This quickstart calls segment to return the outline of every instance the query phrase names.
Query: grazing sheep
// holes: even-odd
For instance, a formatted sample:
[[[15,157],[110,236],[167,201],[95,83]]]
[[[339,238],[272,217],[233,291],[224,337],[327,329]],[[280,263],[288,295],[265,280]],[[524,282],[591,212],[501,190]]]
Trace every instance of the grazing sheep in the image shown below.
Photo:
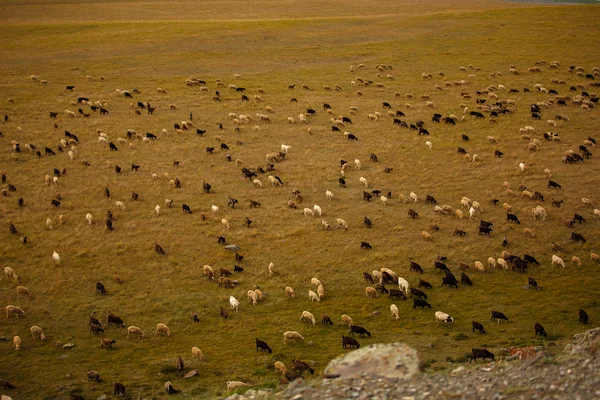
[[[318,287],[318,286],[322,285],[320,281],[321,280],[317,280],[319,279],[313,277],[310,282],[314,287]]]
[[[25,295],[31,298],[32,296],[32,295],[28,289],[24,286],[17,286],[16,290],[18,295]]]
[[[493,257],[489,257],[488,260],[488,267],[492,269],[495,269],[496,267],[496,261]]]
[[[250,300],[254,306],[255,305],[256,305],[258,301],[258,296],[256,292],[252,290],[248,290],[247,295],[248,300]]]
[[[600,255],[597,254],[592,252],[590,256],[593,263],[600,264]]]
[[[53,259],[55,263],[56,264],[60,264],[61,260],[60,256],[59,255],[55,250],[53,253]]]
[[[365,187],[366,188],[368,188],[368,182],[366,178],[362,177],[360,177],[359,180]]]
[[[169,337],[172,335],[170,328],[166,325],[162,323],[159,323],[158,325],[157,323],[155,335],[163,335]]]
[[[164,388],[167,394],[174,394],[178,392],[178,390],[174,388],[171,382],[170,381],[166,381],[164,385]]]
[[[380,197],[381,204],[384,206],[386,206],[388,201],[387,197],[386,197],[382,195]]]
[[[325,194],[328,201],[329,200],[333,200],[334,196],[332,192],[328,190],[327,190]]]
[[[194,346],[193,348],[192,346],[192,357],[199,361],[204,360],[204,356],[200,348]]]
[[[475,261],[474,264],[475,268],[480,272],[485,272],[485,268],[483,264],[479,261]]]
[[[53,229],[52,220],[49,218],[47,218],[46,223],[48,229],[51,230]]]
[[[279,361],[276,361],[274,364],[274,369],[281,373],[283,375],[285,375],[287,373],[287,369],[283,363]]]
[[[303,212],[305,217],[314,217],[314,211],[309,208],[304,208]]]
[[[223,218],[221,221],[222,226],[227,229],[230,229],[230,224],[228,220]]]
[[[22,345],[22,341],[20,337],[18,336],[14,336],[13,339],[13,344],[15,348],[16,351],[19,351]]]
[[[582,198],[581,200],[583,204],[588,205],[592,207],[595,207],[593,202],[591,202],[593,201],[587,198]]]
[[[432,236],[428,232],[424,231],[422,231],[421,234],[421,238],[424,240],[431,240]]]
[[[341,319],[343,324],[348,326],[349,327],[353,325],[353,321],[351,317],[345,314],[341,316]]]
[[[285,291],[285,296],[294,299],[295,297],[295,293],[294,289],[289,286],[286,286]]]
[[[435,314],[435,319],[437,323],[442,322],[446,323],[447,326],[450,326],[454,321],[453,317],[445,313],[440,311],[436,311]]]
[[[314,213],[318,215],[318,216],[322,216],[322,211],[321,207],[315,204],[313,207]]]
[[[115,205],[121,210],[123,211],[125,210],[125,206],[123,202],[119,201],[116,201]]]
[[[269,275],[272,276],[273,274],[274,263],[270,262],[272,263],[269,263],[268,267]]]
[[[573,256],[571,260],[571,263],[576,264],[579,268],[582,264],[582,262],[580,258],[576,256]]]
[[[464,215],[462,211],[458,209],[455,210],[455,214],[461,221],[464,217]]]
[[[415,203],[419,202],[418,201],[418,196],[413,192],[411,192],[409,196],[411,200]]]
[[[397,320],[399,320],[400,319],[399,314],[399,310],[397,306],[393,304],[391,305],[390,306],[391,318]]]
[[[432,148],[432,142],[430,141],[426,141],[425,144],[426,144],[426,148],[429,150],[433,149]]]
[[[286,344],[288,340],[300,341],[304,341],[304,337],[297,332],[295,331],[287,331],[283,333],[284,340],[284,344]]]
[[[93,221],[93,217],[91,213],[87,213],[85,217],[88,222],[88,225],[92,225]]]
[[[104,338],[100,338],[101,348],[111,349],[112,351],[113,347],[113,344],[116,344],[116,340],[113,340],[109,339],[102,337]]]
[[[262,188],[262,182],[258,179],[253,179],[253,183],[254,187],[258,188]]]
[[[228,381],[227,384],[227,391],[233,391],[240,388],[251,387],[252,387],[252,385],[248,383],[246,383],[239,381]]]
[[[15,273],[13,269],[9,267],[5,267],[4,270],[6,276],[8,280],[18,279],[18,277]]]
[[[307,311],[303,311],[300,318],[300,321],[305,320],[306,320],[314,325],[316,325],[316,321],[314,315],[311,313]]]
[[[133,326],[129,326],[127,330],[127,338],[130,338],[130,336],[134,336],[138,338],[142,337],[142,339],[145,335],[145,334],[139,327]]]
[[[524,163],[520,162],[522,163],[519,163],[520,172],[522,173],[524,172],[526,167]]]
[[[317,301],[315,302],[320,302],[320,296],[319,298],[318,294],[311,290],[309,290],[308,294],[309,296],[309,300],[312,302]]]
[[[46,338],[43,331],[41,327],[37,326],[32,326],[30,329],[30,330],[32,334],[33,340],[37,340],[38,339],[42,340],[42,341],[46,339]]]
[[[555,255],[552,255],[552,266],[555,267],[555,266],[558,267],[565,268],[565,265],[563,260],[559,257]]]
[[[336,220],[336,226],[339,228],[345,228],[343,229],[348,230],[348,225],[345,220],[339,218],[337,219]]]
[[[525,235],[523,236],[529,236],[527,237],[535,238],[535,235],[531,228],[524,228],[523,234]]]
[[[219,209],[219,207],[215,205],[212,205],[211,208],[211,210],[214,215],[218,215]]]
[[[379,295],[376,289],[372,287],[366,287],[365,292],[366,297],[371,298],[378,298],[379,296]]]
[[[508,270],[509,268],[509,267],[506,261],[502,258],[498,258],[497,261],[498,265],[504,269],[504,270]]]

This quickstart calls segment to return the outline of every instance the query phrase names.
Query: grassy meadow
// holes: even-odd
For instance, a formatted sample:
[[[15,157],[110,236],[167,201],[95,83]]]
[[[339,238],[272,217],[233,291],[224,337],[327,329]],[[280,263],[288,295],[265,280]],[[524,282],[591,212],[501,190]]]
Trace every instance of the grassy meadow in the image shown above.
[[[418,349],[430,372],[464,364],[471,348],[484,346],[496,353],[509,346],[548,345],[559,351],[572,335],[587,328],[578,322],[577,309],[586,309],[594,326],[600,317],[598,266],[590,262],[590,252],[600,253],[599,222],[581,197],[600,203],[597,154],[580,164],[564,164],[560,158],[590,136],[598,138],[598,107],[585,111],[575,105],[544,107],[539,122],[530,117],[528,105],[555,97],[532,91],[537,82],[563,96],[573,96],[568,87],[583,84],[589,93],[599,93],[588,81],[567,71],[574,64],[589,73],[600,64],[599,6],[537,6],[495,1],[366,2],[268,1],[171,1],[157,2],[13,0],[0,4],[0,115],[8,114],[8,121],[0,123],[0,171],[17,190],[0,197],[0,266],[11,267],[34,296],[17,295],[17,281],[0,278],[0,304],[20,306],[27,314],[21,319],[0,317],[0,376],[18,387],[6,393],[15,399],[65,399],[75,392],[87,399],[111,393],[114,382],[124,383],[130,398],[163,398],[166,380],[192,399],[225,396],[227,380],[240,380],[262,387],[276,387],[281,379],[272,362],[311,361],[318,376],[329,360],[342,354],[340,335],[348,332],[339,319],[345,313],[374,334],[360,344],[403,341]],[[412,300],[366,299],[362,272],[389,267],[416,287],[420,277],[434,284],[428,292],[432,310],[412,310]],[[497,91],[498,98],[515,100],[516,112],[499,117],[496,124],[468,117],[454,126],[431,123],[432,113],[463,115],[461,103],[476,111],[476,93],[492,85],[507,87]],[[217,137],[230,147],[229,154],[249,168],[265,167],[265,154],[290,144],[289,156],[275,167],[284,187],[271,187],[266,175],[258,174],[264,188],[255,188],[225,156]],[[243,272],[231,276],[240,282],[234,289],[222,289],[202,276],[203,265],[233,270],[235,257],[216,242],[220,235],[241,248]],[[536,256],[542,266],[531,266],[527,274],[498,270],[476,273],[472,263],[500,257],[502,251]],[[447,264],[458,278],[458,263],[468,263],[473,287],[443,288],[433,263],[438,252],[449,258]],[[435,215],[425,195],[458,209],[463,195],[482,203],[483,213],[474,220]],[[425,121],[430,137],[394,125],[382,105],[385,100],[406,114],[405,122]],[[360,138],[351,142],[331,130],[330,116],[323,109],[324,101],[355,123],[342,129]],[[127,339],[126,330],[105,326],[109,310],[146,332],[144,340]],[[117,340],[114,351],[100,349],[100,338],[89,333],[88,320],[93,311],[104,324],[106,337]],[[393,193],[386,208],[377,199],[365,203],[359,177],[366,177],[371,188]],[[57,150],[66,129],[80,138],[73,160]],[[303,310],[331,316],[334,327],[314,326],[298,320]],[[530,138],[542,141],[539,152],[530,153],[518,129],[530,124],[536,129]],[[321,303],[309,303],[310,278],[318,277],[327,291]],[[522,224],[507,224],[502,207],[488,204],[492,197],[511,204]],[[553,241],[564,246],[565,271],[550,268]],[[318,204],[333,229],[323,230],[320,218],[304,218],[302,208]],[[340,160],[360,160],[363,168],[346,170],[347,188],[339,188]],[[79,96],[107,103],[107,116],[75,102]],[[519,184],[546,195],[543,203],[519,197]],[[457,320],[451,328],[435,325],[433,314],[440,309]],[[229,295],[241,300],[240,311],[220,319],[219,307],[229,309]],[[186,372],[196,368],[200,375],[187,380],[174,367],[178,354],[184,359]],[[495,223],[491,238],[476,234],[479,218]],[[257,286],[266,294],[264,301],[253,307],[245,293]],[[299,331],[307,341],[283,345],[283,331]],[[159,136],[149,143],[127,138],[127,129]],[[229,113],[251,115],[255,120],[236,129]],[[488,320],[492,309],[506,313],[510,323],[498,325]],[[153,115],[134,113],[137,101],[147,101],[156,109]],[[286,206],[294,187],[304,196],[296,211]],[[559,70],[542,63],[540,73],[527,73],[537,60],[560,61]],[[56,186],[43,183],[55,168],[67,169]],[[172,125],[188,120],[191,111],[194,128],[179,135]],[[530,209],[541,204],[549,214],[545,221],[534,221]],[[562,223],[579,212],[587,221],[571,230]],[[157,323],[166,323],[174,334],[170,338],[153,335]],[[48,340],[33,341],[29,329],[33,324],[43,328]],[[254,338],[266,340],[274,354],[255,352]],[[296,120],[309,106],[318,112],[305,126]],[[119,151],[97,142],[97,128],[106,133]],[[184,84],[191,76],[205,80],[208,92]],[[546,340],[534,336],[534,322],[542,323],[550,335]],[[349,84],[358,77],[384,84],[385,88]],[[457,145],[480,157],[472,164],[457,153]],[[546,167],[564,190],[547,189]],[[418,194],[418,204],[401,204],[399,194]],[[250,102],[242,102],[240,93],[227,89],[229,83],[245,88]],[[419,234],[433,222],[440,227],[424,242]],[[426,269],[422,277],[408,270],[411,258]],[[553,128],[545,123],[558,113],[570,117]],[[483,322],[487,335],[471,333],[471,321]],[[191,346],[199,347],[207,358],[202,362],[192,360]],[[104,221],[108,209],[114,213],[114,231],[107,231]],[[526,290],[528,276],[537,278],[541,291]],[[542,133],[558,132],[561,142],[545,142]],[[86,380],[89,368],[100,372],[101,383]],[[164,174],[181,179],[181,189],[171,188]],[[389,305],[400,307],[400,321],[390,320]],[[588,243],[570,242],[571,231],[583,234]],[[130,99],[118,95],[115,89],[140,91]],[[13,335],[20,335],[24,344],[18,353],[12,344]],[[270,124],[255,118],[271,106]],[[283,297],[286,285],[296,289],[296,300]],[[94,292],[97,280],[106,285],[107,297]],[[347,221],[349,230],[334,229],[337,217]],[[502,182],[508,181],[518,197],[508,197]],[[235,209],[227,208],[227,195],[240,199]],[[436,107],[430,110],[419,97],[428,94]],[[23,148],[32,143],[42,152],[41,158]],[[76,345],[71,351],[56,347],[54,341]],[[584,260],[581,268],[569,263],[574,254]],[[63,201],[58,209],[49,203],[59,193]],[[455,227],[467,231],[466,238],[452,236]],[[323,85],[341,85],[341,92],[323,90]],[[444,87],[443,83],[464,80],[468,85]],[[420,213],[417,220],[406,217],[409,207]],[[154,252],[154,242],[166,249],[163,257]],[[534,230],[536,238],[523,237],[524,227]],[[374,222],[371,230],[362,226],[365,215]],[[46,145],[56,151],[56,157],[42,154]],[[551,200],[565,200],[561,208],[551,208]],[[60,253],[61,265],[54,265],[52,251]],[[377,121],[368,121],[366,114],[381,112]],[[370,242],[372,251],[360,250],[361,241]],[[521,71],[520,76],[508,73],[511,63]],[[391,65],[394,69],[378,72],[377,64]],[[249,208],[249,199],[261,202],[261,208]],[[231,230],[221,226],[221,217],[231,221]],[[214,187],[209,194],[203,193],[203,181]],[[182,213],[182,203],[190,205],[192,215]],[[211,204],[220,206],[219,216],[211,214]],[[11,141],[20,143],[22,151],[15,154]],[[191,312],[199,314],[200,323],[190,322]],[[95,223],[89,227],[85,214],[92,213]],[[32,73],[49,84],[31,82]],[[18,235],[10,235],[9,223],[16,225]],[[500,244],[505,234],[510,242],[506,250]],[[335,193],[332,202],[325,198],[326,189]],[[220,90],[220,103],[212,100],[215,90]],[[271,261],[275,265],[273,277],[266,270]],[[66,117],[64,109],[75,111],[76,118]],[[203,138],[195,134],[196,127],[207,131]],[[173,199],[173,208],[164,207],[165,199]],[[263,88],[262,103],[253,98]],[[49,119],[49,111],[58,112],[57,120]],[[131,163],[140,164],[139,172],[131,171]],[[469,64],[480,70],[460,71]],[[349,73],[350,65],[366,67]],[[92,116],[83,119],[78,107]],[[368,161],[373,152],[380,162]],[[112,281],[117,273],[124,283]],[[245,216],[254,222],[244,227]]]

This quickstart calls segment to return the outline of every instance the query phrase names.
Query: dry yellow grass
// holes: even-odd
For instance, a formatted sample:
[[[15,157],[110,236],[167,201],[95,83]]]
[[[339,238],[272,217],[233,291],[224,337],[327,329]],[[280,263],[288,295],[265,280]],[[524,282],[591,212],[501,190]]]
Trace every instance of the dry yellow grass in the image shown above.
[[[542,121],[531,121],[528,105],[551,96],[521,91],[539,82],[567,96],[571,85],[590,82],[567,72],[569,65],[582,66],[587,73],[599,64],[598,7],[525,7],[516,4],[471,2],[413,5],[395,1],[387,10],[371,2],[342,6],[338,3],[261,3],[249,10],[234,2],[216,2],[199,22],[199,2],[139,3],[139,8],[113,1],[100,4],[5,3],[1,18],[0,113],[10,117],[1,127],[1,171],[18,190],[0,198],[2,267],[12,267],[34,297],[17,296],[17,282],[1,279],[0,304],[22,306],[27,317],[3,323],[0,335],[23,337],[23,347],[17,354],[8,341],[0,349],[0,377],[18,386],[12,397],[65,397],[74,390],[89,399],[112,391],[113,382],[123,382],[131,396],[161,397],[165,380],[189,395],[207,397],[224,394],[226,380],[241,380],[264,386],[276,386],[280,375],[271,367],[277,358],[289,365],[292,358],[314,361],[317,371],[340,352],[341,314],[347,314],[374,334],[360,343],[404,341],[417,348],[431,367],[442,370],[474,347],[487,346],[495,352],[505,346],[537,344],[532,325],[540,321],[558,346],[583,327],[577,323],[577,309],[586,308],[593,323],[598,316],[598,276],[588,254],[598,251],[597,221],[579,199],[586,196],[598,202],[596,158],[572,166],[561,163],[561,156],[595,134],[598,109],[544,108]],[[408,271],[410,258],[420,263],[434,288],[429,292],[433,310],[414,311],[409,302],[393,301],[400,309],[400,323],[390,321],[388,298],[366,299],[361,272],[388,267],[416,286],[419,277]],[[456,276],[458,263],[500,257],[502,236],[508,235],[510,254],[532,254],[543,264],[528,271],[542,286],[541,292],[524,291],[528,275],[505,271],[469,272],[474,287],[440,288],[441,275],[432,269],[436,253],[445,254]],[[454,126],[431,124],[432,112],[462,116],[461,101],[475,111],[475,100],[460,100],[460,92],[483,90],[492,83],[521,89],[517,95],[498,90],[498,97],[515,99],[518,110],[494,123],[468,118]],[[482,218],[496,223],[491,238],[476,235],[478,222],[437,215],[422,201],[428,193],[457,209],[462,195],[482,203]],[[262,190],[244,179],[234,160],[241,159],[246,167],[265,166],[265,153],[279,150],[281,142],[292,146],[288,158],[275,167],[285,186],[273,188],[261,173]],[[105,336],[117,340],[114,351],[101,350],[98,337],[88,334],[88,317],[93,311],[102,322],[110,310],[148,334],[143,340],[128,340],[124,329],[106,328]],[[232,269],[236,260],[216,242],[220,234],[241,247],[243,273],[232,276],[241,283],[230,291],[202,278],[202,265]],[[546,195],[547,221],[534,221],[529,214],[536,201],[507,197],[501,184],[506,180],[516,192],[521,183]],[[65,129],[81,138],[72,161],[63,153],[39,158],[23,149],[29,143],[56,150]],[[344,127],[360,139],[351,143],[332,131],[322,103],[331,103],[335,115],[349,115],[351,105],[360,108],[352,126]],[[384,100],[406,113],[405,121],[425,120],[430,138],[393,125],[382,106]],[[582,267],[551,270],[552,241],[565,245],[565,263],[575,254],[583,260]],[[393,192],[387,206],[362,200],[361,175],[368,179],[370,188]],[[573,229],[587,238],[586,244],[569,243],[570,230],[562,223],[576,211],[589,220]],[[303,310],[331,316],[336,327],[311,326],[298,320]],[[541,136],[557,112],[570,117],[551,130],[559,132],[562,142],[544,142]],[[542,150],[530,154],[518,128],[533,125]],[[522,225],[507,225],[502,208],[487,204],[494,197],[511,204]],[[107,102],[108,116],[71,103],[81,96]],[[307,301],[311,277],[319,277],[327,292],[319,304]],[[304,218],[302,208],[320,204],[332,230],[323,230],[319,218]],[[182,356],[188,369],[197,368],[201,376],[186,381],[174,369],[176,355]],[[362,170],[346,170],[347,189],[339,188],[340,158],[352,163],[359,158]],[[241,300],[240,311],[226,321],[219,318],[219,306],[228,309],[230,294]],[[432,314],[439,309],[452,315],[457,322],[450,330],[435,325]],[[298,330],[312,345],[282,343],[285,330]],[[308,124],[289,124],[286,119],[305,112],[308,106],[318,111]],[[507,313],[511,323],[499,327],[487,321],[493,308]],[[217,87],[214,79],[244,87],[251,102],[241,102],[241,93]],[[246,292],[257,285],[267,296],[255,307],[246,300]],[[542,65],[540,75],[526,72],[539,59],[562,63],[557,71]],[[236,132],[229,112],[253,116],[254,120]],[[127,128],[160,137],[150,143],[127,138]],[[115,153],[97,141],[96,129],[102,129],[119,148]],[[349,85],[357,76],[385,84],[385,89]],[[297,211],[286,208],[294,187],[305,197]],[[32,341],[27,334],[31,325],[43,327],[48,341]],[[564,188],[560,193],[546,189],[545,167]],[[54,168],[68,170],[56,186],[43,184]],[[153,115],[133,113],[138,101],[148,101],[157,109]],[[266,340],[274,350],[272,355],[255,352],[254,338]],[[398,195],[414,192],[422,199],[417,205],[399,204]],[[187,120],[192,111],[194,128],[178,135],[172,125]],[[165,322],[173,332],[172,338],[153,336],[156,324]],[[470,164],[455,152],[460,145],[482,161]],[[205,80],[208,93],[184,84],[192,76]],[[441,227],[426,243],[419,235],[432,222]],[[471,334],[471,320],[484,322],[488,335]],[[587,36],[574,47],[571,34],[574,23]],[[435,90],[435,86],[463,78],[470,84]],[[90,118],[67,118],[62,110],[91,112]],[[104,224],[107,209],[114,212],[114,232],[107,231]],[[272,106],[271,123],[258,122],[255,114],[266,113],[266,106]],[[87,369],[99,370],[102,383],[87,382]],[[216,135],[229,145],[233,161],[227,162]],[[200,347],[207,361],[192,361],[191,347]],[[163,174],[181,179],[182,189],[172,189]],[[472,77],[458,68],[470,64],[482,69]],[[116,89],[141,91],[130,99],[117,96]],[[53,340],[76,345],[69,351],[53,347]],[[104,282],[108,296],[95,294],[95,282]],[[348,221],[349,230],[335,229],[336,217]],[[59,210],[49,204],[58,191],[63,199]],[[562,209],[550,208],[549,199],[565,199]],[[296,300],[283,297],[287,285],[296,289]],[[240,199],[236,209],[227,208],[227,195]],[[426,109],[422,94],[429,94],[436,109]],[[451,236],[456,227],[468,231],[465,239]],[[375,223],[371,231],[361,226],[365,215]],[[523,227],[533,228],[536,238],[522,237]],[[395,92],[415,94],[415,100],[393,97]],[[46,86],[30,81],[32,73],[49,82]],[[167,251],[164,257],[154,253],[155,241]],[[341,85],[343,92],[325,91],[323,86]],[[520,69],[519,77],[507,73],[511,63]],[[421,216],[413,221],[406,216],[411,207]],[[369,241],[374,250],[360,250],[360,241]],[[394,67],[377,75],[377,63]],[[202,182],[211,182],[214,191],[203,193]],[[13,139],[23,150],[11,157]],[[9,234],[9,221],[20,231],[16,237]],[[378,121],[368,121],[366,114],[380,112]],[[261,202],[261,208],[249,209],[249,199]],[[52,260],[53,250],[63,259],[58,267]],[[201,323],[191,323],[190,312],[197,312]],[[215,90],[221,91],[221,102],[211,101]],[[208,130],[204,137],[194,135],[196,127]],[[222,228],[221,218],[231,221],[231,230]],[[192,215],[182,213],[182,203],[190,205]],[[568,85],[551,85],[552,79],[564,79]],[[60,113],[56,121],[48,119],[49,110]],[[210,212],[213,203],[221,208],[218,217]],[[506,154],[500,160],[492,155],[497,148]],[[370,153],[378,154],[379,163],[369,162]],[[95,218],[91,227],[84,217],[88,212]],[[243,226],[245,216],[254,220],[250,228]],[[527,163],[527,172],[519,173],[519,162]],[[332,202],[325,198],[326,189],[335,193]],[[18,240],[22,234],[30,239],[25,247]],[[275,264],[273,277],[266,270],[271,261]],[[421,72],[432,73],[432,80],[421,79]],[[252,99],[263,88],[262,103]],[[350,74],[349,65],[366,65]],[[123,212],[114,205],[117,200],[126,204]],[[165,207],[164,199],[173,199],[173,208]],[[116,164],[124,168],[119,176],[113,171]],[[139,172],[131,171],[131,163],[140,164]],[[116,272],[124,283],[112,282]],[[211,156],[204,148],[217,148]],[[461,134],[472,139],[463,144]]]

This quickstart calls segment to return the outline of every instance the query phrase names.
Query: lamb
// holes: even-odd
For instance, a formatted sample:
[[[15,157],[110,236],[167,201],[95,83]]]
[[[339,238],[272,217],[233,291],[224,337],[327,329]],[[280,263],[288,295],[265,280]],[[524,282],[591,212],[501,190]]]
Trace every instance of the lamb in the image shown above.
[[[41,327],[37,326],[32,326],[30,329],[30,330],[32,334],[33,340],[39,339],[43,341],[43,340],[47,339],[46,338],[43,331]]]
[[[228,381],[227,384],[227,391],[232,391],[236,390],[240,388],[248,387],[252,387],[252,385],[248,383],[246,383],[239,381]]]
[[[366,188],[368,188],[368,182],[366,178],[362,177],[360,177],[359,180],[365,187]]]
[[[359,159],[355,159],[355,166],[356,170],[360,170],[361,168],[361,163]]]
[[[92,225],[93,221],[93,217],[91,213],[87,213],[85,217],[88,222],[88,225]]]
[[[285,296],[294,299],[295,297],[295,293],[294,289],[289,286],[286,286],[285,291]]]
[[[390,306],[391,318],[397,320],[399,320],[399,310],[397,306],[393,304],[391,305]]]
[[[215,205],[212,205],[211,208],[211,210],[214,215],[218,215],[219,209],[219,207]]]
[[[303,212],[305,217],[314,217],[314,211],[309,208],[304,208]]]
[[[520,162],[522,163],[519,163],[519,167],[522,174],[524,172],[526,167],[524,163]]]
[[[127,338],[129,338],[131,336],[135,336],[139,338],[142,337],[142,339],[145,335],[145,334],[139,327],[133,326],[129,326],[127,330]]]
[[[13,339],[13,344],[15,348],[16,351],[19,351],[22,345],[22,341],[20,337],[18,336],[14,336]]]
[[[450,326],[454,321],[453,317],[445,313],[440,311],[436,311],[435,314],[435,318],[437,323],[442,322],[446,323],[447,326]]]
[[[565,265],[563,260],[559,257],[555,255],[552,255],[552,264],[553,268],[554,266],[558,267],[565,268]]]
[[[159,323],[158,325],[157,323],[155,335],[163,335],[169,337],[172,335],[170,328],[166,325],[162,323]]]
[[[315,302],[320,302],[320,297],[314,291],[310,290],[309,290],[308,294],[309,296],[309,300],[312,302],[317,301]]]
[[[300,318],[300,321],[305,320],[306,320],[314,325],[316,325],[316,321],[314,315],[311,313],[307,311],[303,311]]]
[[[16,290],[18,295],[25,295],[29,297],[30,299],[32,296],[32,295],[28,289],[24,286],[17,286]]]
[[[498,265],[504,269],[504,270],[508,270],[509,268],[507,262],[502,258],[498,258],[497,261]]]
[[[288,340],[300,341],[304,341],[304,337],[302,335],[295,331],[287,331],[283,333],[284,340],[284,344],[286,344]]]
[[[4,270],[6,276],[8,280],[18,279],[18,277],[15,273],[13,269],[10,267],[5,267]]]
[[[388,205],[387,204],[388,198],[382,195],[380,197],[381,204],[384,206]]]
[[[47,218],[46,223],[48,229],[51,230],[53,229],[52,220],[49,218]]]
[[[239,302],[234,296],[230,296],[229,300],[231,307],[231,309],[236,311],[237,313],[239,310]]]
[[[353,325],[353,321],[351,317],[345,314],[341,316],[342,323],[348,326],[349,327]]]
[[[125,206],[123,202],[119,201],[116,201],[115,205],[121,210],[123,211],[125,210]]]
[[[322,216],[322,211],[321,207],[315,204],[313,207],[314,213],[317,214],[319,215],[317,216]]]
[[[231,229],[230,224],[228,220],[223,218],[221,221],[223,227],[227,229]]]
[[[192,357],[199,361],[204,360],[204,356],[200,348],[193,346],[191,352],[192,350]]]
[[[328,190],[327,190],[325,194],[328,201],[329,200],[333,200],[334,196],[332,192]]]

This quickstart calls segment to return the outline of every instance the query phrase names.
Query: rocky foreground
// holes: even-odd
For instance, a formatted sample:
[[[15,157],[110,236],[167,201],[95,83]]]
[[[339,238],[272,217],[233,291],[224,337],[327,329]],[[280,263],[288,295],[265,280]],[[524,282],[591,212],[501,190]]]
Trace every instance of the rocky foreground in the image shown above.
[[[519,355],[492,362],[466,364],[457,367],[449,373],[426,373],[416,372],[416,351],[403,344],[375,345],[361,355],[356,356],[357,350],[331,362],[324,372],[328,376],[340,376],[332,379],[302,381],[298,380],[287,385],[282,391],[250,390],[243,395],[230,395],[229,400],[258,399],[306,400],[370,399],[418,400],[423,399],[556,399],[583,400],[600,399],[600,337],[600,327],[575,335],[570,344],[559,354],[554,354],[547,349],[541,349],[529,355],[523,354],[518,361]],[[361,370],[357,376],[359,366]]]

